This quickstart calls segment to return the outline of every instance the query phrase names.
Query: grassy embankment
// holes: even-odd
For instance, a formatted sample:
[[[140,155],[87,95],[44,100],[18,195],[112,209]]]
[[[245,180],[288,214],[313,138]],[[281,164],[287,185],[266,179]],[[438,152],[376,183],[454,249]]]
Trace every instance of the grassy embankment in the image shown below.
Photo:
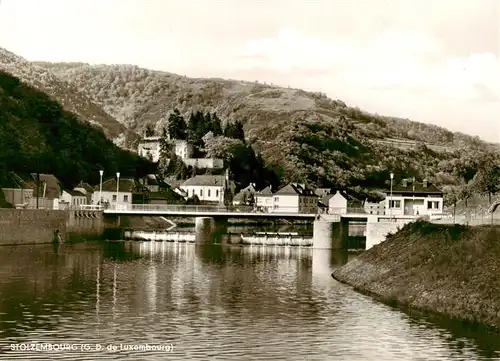
[[[389,235],[386,241],[374,247],[335,271],[332,276],[339,281],[353,286],[356,291],[370,295],[391,305],[421,311],[425,313],[443,315],[462,321],[469,325],[474,325],[500,331],[500,278],[497,274],[500,270],[500,226],[469,227],[458,225],[439,225],[421,221],[407,225],[395,234]]]

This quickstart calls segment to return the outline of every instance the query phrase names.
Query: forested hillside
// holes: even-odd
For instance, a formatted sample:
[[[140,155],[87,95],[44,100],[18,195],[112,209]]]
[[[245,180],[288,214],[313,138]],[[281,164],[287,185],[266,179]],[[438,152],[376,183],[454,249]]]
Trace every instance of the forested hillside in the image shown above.
[[[193,79],[169,73],[144,69],[128,65],[91,65],[79,63],[37,63],[77,88],[130,129],[142,134],[147,127],[159,135],[166,126],[173,110],[177,109],[187,123],[195,112],[217,114],[223,124],[242,122],[246,139],[240,142],[253,148],[258,157],[279,174],[282,182],[297,181],[323,187],[349,187],[360,193],[387,187],[390,172],[395,172],[397,181],[405,177],[427,178],[448,189],[460,188],[462,198],[471,191],[492,193],[479,184],[479,178],[485,179],[485,170],[497,161],[498,145],[489,144],[475,137],[449,131],[437,126],[366,113],[357,108],[350,107],[341,101],[330,99],[323,94],[242,81],[215,79]],[[228,160],[233,159],[240,146],[223,136],[215,136],[204,140],[203,146],[211,150],[206,155],[225,153]]]
[[[108,138],[113,140],[119,145],[124,147],[135,146],[138,139],[137,135],[118,122],[98,105],[72,85],[59,78],[45,68],[36,65],[4,49],[0,48],[0,69],[19,78],[24,82],[47,94],[62,105],[65,110],[72,112],[77,115],[80,120],[101,127]]]
[[[74,114],[64,111],[61,106],[47,95],[23,83],[17,78],[0,70],[0,183],[8,172],[14,171],[20,174],[28,174],[34,172],[55,174],[69,189],[82,180],[96,185],[99,181],[99,170],[103,169],[107,177],[113,177],[118,170],[124,176],[139,176],[153,169],[150,163],[134,154],[121,149],[108,140],[100,128],[81,122]]]

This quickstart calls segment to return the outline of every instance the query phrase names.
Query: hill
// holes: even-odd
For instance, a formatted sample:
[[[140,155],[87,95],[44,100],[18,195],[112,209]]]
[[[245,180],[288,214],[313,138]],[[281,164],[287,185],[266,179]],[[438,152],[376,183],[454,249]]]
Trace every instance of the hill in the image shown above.
[[[4,49],[0,48],[0,69],[19,78],[24,82],[51,96],[55,100],[61,104],[65,110],[75,113],[81,120],[89,123],[101,127],[108,138],[113,140],[119,145],[123,147],[128,147],[135,146],[138,138],[136,134],[130,131],[116,120],[88,97],[79,92],[74,86],[62,80],[46,69],[28,61]]]
[[[81,122],[74,114],[64,111],[61,105],[53,100],[47,95],[23,83],[17,78],[0,70],[0,184],[6,180],[9,171],[14,171],[22,175],[34,172],[51,173],[57,176],[69,189],[82,180],[96,185],[99,181],[99,170],[104,169],[106,177],[112,177],[118,170],[125,176],[140,176],[150,170],[151,164],[146,160],[120,148],[107,139],[101,129],[88,123]]]
[[[460,225],[438,225],[419,221],[405,225],[399,232],[388,236],[386,240],[370,249],[333,272],[333,278],[350,285],[360,292],[367,293],[391,304],[434,313],[438,313],[462,320],[500,329],[499,297],[500,281],[495,272],[500,268],[500,245],[498,241],[500,234],[500,226],[465,227]]]
[[[159,133],[164,128],[173,109],[177,108],[187,120],[191,112],[198,111],[216,113],[225,123],[239,121],[243,123],[247,142],[262,156],[266,163],[280,170],[284,182],[297,181],[322,186],[378,188],[386,186],[390,171],[396,173],[396,180],[405,177],[429,178],[441,185],[459,183],[460,179],[470,181],[478,169],[477,162],[487,153],[498,152],[498,146],[483,142],[479,138],[452,132],[437,126],[366,113],[357,108],[350,107],[339,100],[332,100],[323,94],[242,81],[215,79],[196,79],[165,72],[144,69],[130,65],[91,65],[80,63],[36,63],[76,88],[131,130],[141,134],[149,125]],[[464,164],[475,169],[464,177],[460,170]]]

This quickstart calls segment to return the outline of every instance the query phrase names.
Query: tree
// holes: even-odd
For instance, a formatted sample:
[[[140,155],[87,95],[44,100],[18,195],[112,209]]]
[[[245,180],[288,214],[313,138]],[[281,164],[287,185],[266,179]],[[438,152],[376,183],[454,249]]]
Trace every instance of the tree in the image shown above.
[[[210,131],[211,130],[214,136],[221,136],[223,133],[221,122],[216,113],[214,112],[212,115],[211,119],[212,119],[211,127]]]
[[[174,109],[174,111],[169,115],[167,127],[169,137],[171,139],[186,140],[187,126],[185,120],[179,113],[178,109]]]
[[[242,141],[246,140],[245,139],[245,135],[243,127],[243,124],[239,121],[235,121],[237,122],[228,122],[224,130],[224,136],[229,138],[238,139]]]
[[[453,218],[455,223],[456,212],[456,208],[457,204],[460,200],[460,190],[458,186],[449,185],[443,188],[445,195],[445,200],[444,198],[445,205],[449,206],[453,206]]]
[[[488,195],[489,204],[491,205],[492,199],[492,195],[497,194],[500,190],[500,166],[492,164],[488,162],[481,167],[476,174],[473,179],[475,190],[481,194]]]
[[[169,135],[167,130],[168,129],[164,128],[159,143],[160,143],[160,147],[158,167],[158,172],[163,178],[170,173],[169,165],[171,164],[173,149],[173,145],[169,139]]]

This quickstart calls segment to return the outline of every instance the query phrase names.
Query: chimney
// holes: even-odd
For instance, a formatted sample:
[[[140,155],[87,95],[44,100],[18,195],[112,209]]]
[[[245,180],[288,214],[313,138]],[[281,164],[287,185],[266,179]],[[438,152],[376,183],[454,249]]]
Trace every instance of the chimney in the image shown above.
[[[427,179],[424,179],[423,182],[423,187],[426,188],[428,187],[428,183]]]

